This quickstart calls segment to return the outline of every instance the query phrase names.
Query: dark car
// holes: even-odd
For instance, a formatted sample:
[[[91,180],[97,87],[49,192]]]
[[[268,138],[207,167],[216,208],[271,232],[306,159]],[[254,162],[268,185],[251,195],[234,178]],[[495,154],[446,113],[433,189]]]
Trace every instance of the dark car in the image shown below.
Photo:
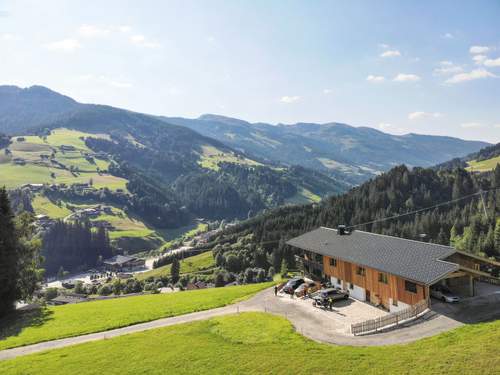
[[[317,307],[321,306],[325,307],[328,306],[330,300],[334,301],[341,300],[345,300],[349,298],[349,292],[334,288],[329,288],[327,289],[322,289],[319,294],[313,297],[313,306],[317,306]]]
[[[302,278],[294,278],[290,280],[289,280],[283,288],[282,291],[285,293],[289,294],[293,294],[296,288],[298,287],[306,281]]]

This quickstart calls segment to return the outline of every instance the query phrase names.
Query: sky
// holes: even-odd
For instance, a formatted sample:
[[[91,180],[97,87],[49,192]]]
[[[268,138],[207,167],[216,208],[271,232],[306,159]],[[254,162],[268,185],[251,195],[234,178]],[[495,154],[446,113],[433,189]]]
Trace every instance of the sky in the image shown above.
[[[12,84],[20,86],[43,85],[83,102],[106,104],[152,114],[195,118],[206,113],[225,115],[253,122],[282,123],[311,122],[341,122],[356,126],[369,126],[394,134],[416,133],[444,135],[500,143],[500,0],[456,1],[355,1],[234,0],[128,1],[51,1],[0,0],[0,84]]]

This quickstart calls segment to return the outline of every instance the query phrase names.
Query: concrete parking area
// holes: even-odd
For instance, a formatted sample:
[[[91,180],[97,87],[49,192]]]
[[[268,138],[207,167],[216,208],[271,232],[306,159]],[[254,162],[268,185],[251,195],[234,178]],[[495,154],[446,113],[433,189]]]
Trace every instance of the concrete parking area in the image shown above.
[[[337,334],[350,335],[350,328],[351,324],[368,320],[387,315],[388,312],[364,302],[351,298],[334,302],[333,309],[331,310],[313,306],[313,300],[310,298],[292,298],[287,294],[279,293],[277,297],[280,305],[284,311],[290,314],[303,314],[312,320],[317,321],[321,321],[321,325],[326,329]],[[274,304],[275,307],[279,304]]]

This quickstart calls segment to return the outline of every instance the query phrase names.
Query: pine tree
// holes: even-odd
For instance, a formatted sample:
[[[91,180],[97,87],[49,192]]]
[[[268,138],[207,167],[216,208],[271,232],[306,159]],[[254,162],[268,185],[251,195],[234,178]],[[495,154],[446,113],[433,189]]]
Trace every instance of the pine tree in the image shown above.
[[[20,245],[16,234],[14,222],[6,190],[3,187],[0,191],[0,317],[9,312],[13,307],[17,297],[17,284],[19,273],[17,258],[18,249]]]
[[[179,261],[177,257],[175,257],[171,265],[171,275],[172,283],[175,284],[179,280],[180,270],[180,265]]]

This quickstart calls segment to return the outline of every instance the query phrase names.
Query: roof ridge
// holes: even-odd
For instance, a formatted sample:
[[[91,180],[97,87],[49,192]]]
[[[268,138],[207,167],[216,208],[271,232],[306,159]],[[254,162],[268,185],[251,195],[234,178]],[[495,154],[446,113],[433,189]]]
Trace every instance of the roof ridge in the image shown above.
[[[360,232],[372,235],[385,237],[398,239],[423,244],[448,248],[454,251],[456,251],[456,249],[452,246],[433,243],[420,241],[401,237],[394,236],[382,234],[371,232],[359,230],[355,230],[355,232]],[[337,229],[321,226],[319,227],[321,228],[337,232]]]

